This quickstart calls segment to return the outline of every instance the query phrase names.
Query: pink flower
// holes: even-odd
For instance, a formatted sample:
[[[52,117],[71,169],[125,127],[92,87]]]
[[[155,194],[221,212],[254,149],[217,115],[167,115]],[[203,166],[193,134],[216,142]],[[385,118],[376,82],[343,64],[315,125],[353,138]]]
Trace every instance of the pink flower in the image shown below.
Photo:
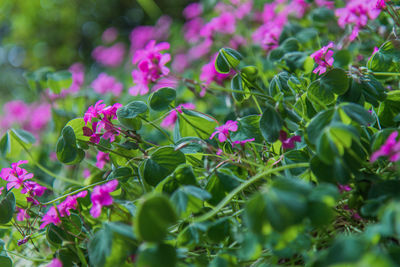
[[[85,198],[88,192],[87,191],[83,191],[81,192],[80,192],[75,195],[71,196],[67,196],[67,198],[57,206],[57,208],[61,217],[69,216],[71,215],[70,210],[75,210],[78,206],[77,198]]]
[[[69,69],[69,70],[72,74],[72,84],[68,90],[69,92],[74,93],[78,92],[83,84],[84,82],[84,68],[83,64],[79,63],[74,63]]]
[[[136,51],[133,58],[132,62],[138,66],[138,70],[133,70],[132,75],[135,85],[129,89],[129,93],[133,95],[141,94],[142,95],[146,94],[149,90],[148,86],[150,83],[155,82],[162,77],[168,75],[169,71],[169,68],[165,66],[171,59],[170,53],[162,54],[161,51],[170,49],[169,43],[163,42],[156,45],[156,41],[152,40],[146,45],[145,49],[141,49]]]
[[[232,147],[234,147],[236,145],[241,145],[243,148],[245,144],[249,142],[252,142],[256,139],[254,138],[250,138],[252,139],[247,139],[240,141],[237,140],[232,142]]]
[[[113,199],[110,195],[110,193],[114,191],[118,185],[118,181],[116,180],[112,180],[112,181],[105,183],[107,184],[95,186],[91,195],[91,200],[93,204],[92,209],[91,207],[90,213],[94,218],[98,218],[100,216],[102,207],[105,206],[109,206],[113,203]]]
[[[206,38],[210,38],[216,33],[228,34],[232,34],[235,32],[236,26],[236,19],[234,15],[228,12],[224,12],[226,13],[223,13],[218,17],[213,18],[210,22],[206,23],[200,32],[200,35]]]
[[[299,136],[295,136],[288,138],[287,139],[287,134],[285,131],[281,130],[279,136],[279,140],[280,140],[282,144],[282,148],[285,149],[293,149],[295,146],[295,142],[301,142],[301,137]]]
[[[172,76],[167,76],[160,79],[156,82],[152,88],[152,92],[154,92],[162,88],[168,87],[171,88],[177,88],[179,81],[176,77]]]
[[[104,43],[110,43],[114,41],[118,36],[118,30],[116,28],[112,27],[110,27],[105,30],[102,35],[102,39]]]
[[[59,225],[61,224],[61,220],[58,215],[57,212],[56,208],[53,206],[52,206],[43,217],[41,221],[43,222],[40,226],[39,228],[42,229],[47,226],[47,225],[52,223],[55,225]]]
[[[200,16],[202,13],[202,7],[200,3],[192,3],[185,7],[185,8],[183,11],[183,16],[187,19],[191,19]]]
[[[223,151],[222,149],[218,149],[216,153],[216,155],[220,155],[224,152]]]
[[[177,113],[178,112],[182,114],[182,107],[186,109],[195,109],[195,105],[191,103],[185,103],[178,105],[175,109],[171,110],[169,114],[167,115],[161,123],[160,126],[165,127],[165,128],[172,127],[175,123],[177,119],[178,118]]]
[[[107,106],[104,104],[102,104],[103,100],[100,100],[96,102],[94,106],[90,106],[84,116],[85,125],[87,125],[88,122],[92,122],[92,119],[95,118],[99,118],[101,111]]]
[[[190,43],[194,43],[200,40],[200,32],[204,24],[203,19],[199,17],[197,18],[191,19],[190,21],[186,22],[183,26],[184,38]]]
[[[367,25],[369,19],[373,20],[377,18],[380,14],[380,10],[377,6],[377,0],[351,0],[347,2],[345,7],[336,9],[335,14],[338,18],[338,23],[340,27],[344,28],[349,25],[353,25],[356,30],[352,32],[350,39],[354,40],[356,36],[357,37],[359,29],[360,29]],[[380,3],[378,0],[378,4]]]
[[[24,187],[24,181],[33,178],[33,174],[32,173],[28,173],[26,170],[19,167],[21,164],[25,164],[29,162],[25,161],[18,161],[17,163],[13,163],[11,164],[11,168],[3,168],[0,173],[0,177],[4,180],[8,182],[6,187],[8,191],[9,190],[14,187],[17,189],[21,187],[21,186]]]
[[[85,179],[89,178],[91,175],[91,173],[89,169],[87,168],[84,169],[82,174]]]
[[[384,9],[386,8],[386,0],[378,0],[376,6],[377,8]]]
[[[105,153],[101,151],[98,151],[98,153],[96,157],[96,167],[100,168],[98,169],[103,169],[106,163],[108,163],[110,160],[109,153]]]
[[[101,73],[92,83],[91,85],[95,92],[99,93],[100,94],[112,93],[114,95],[118,97],[121,93],[123,89],[123,87],[122,83],[118,82],[114,77],[110,76],[105,73]]]
[[[229,132],[236,132],[238,129],[238,123],[239,122],[235,121],[228,120],[224,125],[217,127],[216,126],[216,131],[211,135],[210,139],[214,138],[215,135],[218,134],[218,139],[221,143],[226,141],[229,136]]]
[[[393,131],[395,132],[391,133],[385,142],[381,147],[381,148],[373,153],[370,159],[371,162],[375,162],[378,158],[382,156],[386,156],[390,158],[388,159],[393,162],[400,160],[400,141],[396,141],[397,135],[398,137],[398,131]]]
[[[28,181],[23,184],[23,188],[21,191],[22,194],[29,194],[29,196],[27,196],[27,201],[33,203],[33,205],[38,205],[40,204],[38,200],[36,198],[42,196],[47,188],[35,182],[31,181]]]
[[[123,62],[125,51],[125,45],[122,43],[117,43],[110,47],[100,46],[99,46],[94,49],[92,53],[92,57],[98,62],[103,65],[109,67],[117,67]]]
[[[347,192],[351,191],[353,189],[348,185],[344,185],[338,184],[338,188],[340,192],[340,193]]]
[[[30,217],[28,213],[27,214],[27,210],[17,207],[16,209],[17,211],[16,220],[19,221],[24,221],[25,219],[29,219]]]
[[[319,76],[320,75],[326,72],[327,68],[327,67],[332,66],[332,65],[334,61],[333,57],[334,51],[330,50],[329,49],[334,47],[334,43],[330,42],[328,45],[323,47],[319,50],[313,53],[310,57],[314,59],[314,61],[318,64],[317,68],[312,72],[317,73],[319,72]]]
[[[53,260],[45,267],[63,267],[63,265],[61,261],[62,260],[60,260],[57,258],[53,258]]]
[[[183,73],[187,68],[189,64],[188,57],[186,54],[182,53],[178,54],[176,54],[172,63],[171,66],[173,70],[174,71],[178,73]]]
[[[315,0],[315,2],[318,6],[323,7],[323,6],[329,9],[333,9],[335,4],[334,1],[326,0]]]

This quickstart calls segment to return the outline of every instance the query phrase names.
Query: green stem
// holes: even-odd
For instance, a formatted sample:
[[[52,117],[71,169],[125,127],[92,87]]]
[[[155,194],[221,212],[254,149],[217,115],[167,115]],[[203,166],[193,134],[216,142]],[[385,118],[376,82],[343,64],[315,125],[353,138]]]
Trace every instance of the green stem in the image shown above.
[[[308,167],[310,163],[298,163],[296,164],[292,164],[279,167],[272,169],[270,169],[259,174],[254,176],[250,179],[241,184],[237,187],[231,192],[212,210],[208,212],[201,216],[197,217],[192,220],[193,223],[205,221],[209,219],[215,215],[231,201],[234,196],[252,184],[258,181],[265,176],[274,173],[282,171],[288,169],[304,167]]]
[[[59,180],[73,184],[79,185],[83,185],[80,182],[58,175],[49,170],[34,159],[32,155],[26,146],[17,138],[16,137],[17,142],[21,145],[24,150],[28,155],[31,160],[31,162],[44,172],[49,175]]]
[[[153,0],[137,0],[138,3],[149,16],[150,17],[153,19],[157,19],[162,13],[160,9],[157,5]]]
[[[48,262],[51,261],[47,259],[33,258],[29,256],[22,255],[14,252],[12,251],[4,250],[2,251],[6,251],[5,252],[10,254],[24,259],[32,262]]]
[[[152,122],[148,120],[143,117],[139,117],[149,124],[155,128],[165,136],[169,141],[175,145],[175,143],[165,131],[160,127]],[[154,144],[151,145],[154,146]]]
[[[388,76],[400,76],[400,73],[396,72],[372,72],[373,75]]]

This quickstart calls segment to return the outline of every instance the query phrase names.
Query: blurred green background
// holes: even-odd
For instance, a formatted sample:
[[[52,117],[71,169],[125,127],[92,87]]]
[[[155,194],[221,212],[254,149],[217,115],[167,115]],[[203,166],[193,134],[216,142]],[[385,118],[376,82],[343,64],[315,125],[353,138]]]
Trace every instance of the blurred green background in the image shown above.
[[[0,0],[0,92],[2,96],[0,103],[10,99],[19,98],[28,87],[22,75],[25,70],[34,70],[44,66],[51,66],[57,69],[66,69],[74,62],[82,62],[89,66],[93,61],[91,55],[92,49],[101,43],[101,35],[106,28],[113,27],[117,28],[119,32],[119,41],[129,43],[129,35],[133,28],[139,25],[153,25],[161,15],[169,15],[176,21],[182,21],[182,10],[189,3],[194,1],[183,0],[120,0]]]

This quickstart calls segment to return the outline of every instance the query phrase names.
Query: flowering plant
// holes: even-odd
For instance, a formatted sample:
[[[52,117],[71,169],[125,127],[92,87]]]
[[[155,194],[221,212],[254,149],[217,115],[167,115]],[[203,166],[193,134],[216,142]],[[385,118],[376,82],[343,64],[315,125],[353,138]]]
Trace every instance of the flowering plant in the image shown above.
[[[92,55],[96,63],[93,69],[76,62],[67,70],[41,69],[25,74],[30,87],[38,93],[37,99],[29,104],[17,99],[6,103],[0,122],[4,130],[0,143],[3,164],[0,174],[0,222],[1,226],[0,257],[1,266],[23,265],[42,266],[247,266],[287,265],[328,266],[398,266],[399,235],[400,141],[398,137],[400,118],[399,62],[400,50],[398,5],[395,1],[357,0],[277,0],[264,3],[248,0],[220,1],[212,8],[207,1],[189,4],[183,11],[184,25],[163,15],[154,26],[138,26],[130,33],[130,45],[124,44],[116,28],[106,29]]]

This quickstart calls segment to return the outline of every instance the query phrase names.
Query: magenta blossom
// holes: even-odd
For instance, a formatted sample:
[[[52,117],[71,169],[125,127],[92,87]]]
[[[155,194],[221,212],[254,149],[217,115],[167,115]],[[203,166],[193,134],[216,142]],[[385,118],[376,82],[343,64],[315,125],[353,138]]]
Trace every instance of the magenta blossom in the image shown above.
[[[373,153],[370,159],[371,162],[375,162],[378,158],[382,156],[386,156],[388,157],[390,161],[395,162],[399,160],[400,160],[400,141],[396,141],[397,135],[398,137],[398,131],[393,131],[395,132],[391,133],[385,142],[381,147],[381,148]]]
[[[100,216],[102,207],[105,206],[109,206],[113,203],[113,199],[110,195],[111,192],[115,191],[115,190],[118,185],[118,181],[116,180],[112,180],[103,185],[101,185],[95,186],[91,195],[91,200],[93,204],[92,209],[91,207],[90,213],[94,218],[98,218]]]
[[[122,83],[118,82],[113,76],[110,76],[105,73],[100,73],[98,77],[93,81],[91,85],[95,92],[99,93],[100,94],[112,93],[114,95],[118,97],[121,93],[123,89],[123,87]]]
[[[52,206],[43,217],[41,221],[43,222],[40,226],[39,228],[42,229],[47,226],[47,225],[52,223],[55,225],[59,225],[61,224],[61,220],[58,215],[56,208],[53,206]]]
[[[149,84],[155,82],[159,79],[169,74],[169,68],[165,66],[171,59],[170,53],[162,54],[161,51],[168,50],[170,47],[169,43],[164,42],[157,44],[155,40],[151,40],[146,46],[145,49],[141,49],[136,51],[134,55],[132,60],[133,64],[137,64],[139,70],[133,70],[132,73],[133,80],[135,84],[134,86],[130,88],[129,93],[133,95],[141,94],[142,95],[146,94],[149,90]]]
[[[62,260],[60,260],[57,258],[53,258],[53,260],[45,267],[63,267],[63,265],[61,261]]]
[[[165,128],[172,127],[175,123],[178,117],[177,112],[181,113],[182,115],[182,107],[186,109],[195,109],[195,105],[191,103],[184,103],[179,105],[174,109],[170,111],[170,112],[161,123],[160,125]]]
[[[299,136],[295,136],[288,138],[287,139],[287,134],[285,131],[281,130],[279,136],[279,140],[280,140],[282,144],[282,148],[285,149],[293,149],[295,146],[295,142],[301,142],[301,137]]]
[[[377,8],[384,9],[387,7],[386,4],[386,0],[378,0],[376,6]]]
[[[27,161],[18,161],[17,163],[13,163],[11,164],[11,168],[3,168],[0,173],[0,177],[4,180],[8,182],[6,187],[8,191],[9,190],[14,187],[17,189],[21,187],[21,186],[24,187],[24,181],[33,178],[33,174],[28,172],[24,169],[18,166],[22,165],[20,164],[25,164],[29,162]]]
[[[47,188],[38,184],[38,183],[32,181],[28,181],[23,184],[23,188],[21,191],[22,194],[29,194],[29,196],[27,196],[27,201],[33,203],[33,205],[38,205],[40,204],[38,200],[36,198],[42,196]]]
[[[117,118],[116,112],[123,105],[116,103],[111,106],[107,106],[104,104],[102,104],[102,100],[100,100],[94,106],[90,106],[84,116],[84,120],[86,125],[88,125],[88,121],[92,123],[91,128],[87,127],[88,126],[83,127],[83,132],[84,136],[90,137],[90,141],[94,143],[99,143],[101,137],[112,142],[115,140],[115,136],[119,135],[118,129],[113,125],[112,121]]]
[[[191,19],[200,16],[202,13],[202,7],[200,3],[192,3],[185,7],[185,8],[183,11],[183,16],[187,19]]]
[[[29,219],[30,217],[28,213],[27,214],[27,210],[17,207],[16,206],[17,213],[16,220],[19,221],[24,221],[25,219]]]
[[[99,151],[96,157],[96,167],[100,168],[98,169],[103,169],[106,163],[108,163],[110,160],[109,153],[105,153],[101,151]]]
[[[100,46],[99,46],[94,49],[92,53],[92,57],[98,62],[103,65],[109,67],[117,67],[123,62],[125,51],[125,45],[122,43],[117,43],[110,47]]]
[[[229,132],[236,132],[238,129],[238,123],[239,122],[235,121],[228,120],[225,124],[218,127],[216,127],[216,131],[211,135],[210,139],[213,139],[216,134],[218,134],[218,139],[221,143],[226,141],[229,136]]]
[[[237,140],[232,142],[232,147],[234,147],[236,145],[241,145],[243,148],[245,144],[249,142],[253,142],[255,139],[256,138],[252,138],[250,139],[246,139],[241,141]]]
[[[318,67],[312,72],[316,73],[320,73],[318,74],[320,75],[326,72],[327,68],[328,67],[332,66],[332,65],[334,61],[333,57],[334,51],[330,50],[329,49],[334,47],[334,43],[330,42],[328,45],[323,47],[319,50],[310,55],[318,65]]]
[[[69,216],[71,215],[70,210],[75,210],[78,206],[77,198],[85,198],[88,192],[87,191],[83,191],[78,193],[77,194],[72,196],[68,196],[65,200],[58,205],[57,208],[61,217]]]
[[[347,192],[351,191],[353,189],[348,185],[346,185],[338,184],[338,188],[340,193]]]

